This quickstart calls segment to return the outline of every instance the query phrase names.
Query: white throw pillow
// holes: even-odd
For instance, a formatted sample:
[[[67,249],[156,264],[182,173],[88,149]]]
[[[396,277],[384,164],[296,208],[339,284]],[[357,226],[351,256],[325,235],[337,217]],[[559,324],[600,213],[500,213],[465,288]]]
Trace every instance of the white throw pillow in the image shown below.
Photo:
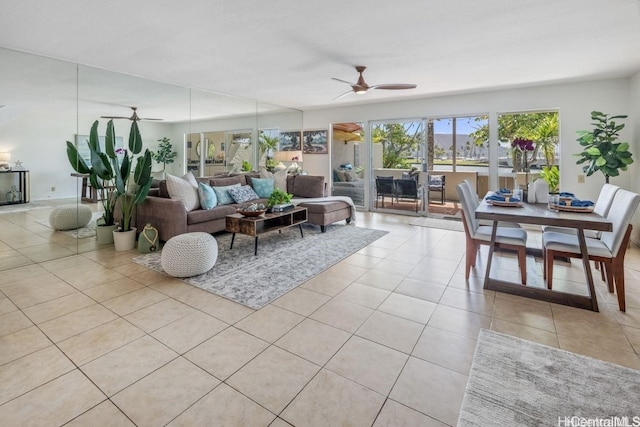
[[[198,189],[197,182],[190,172],[182,178],[167,174],[166,180],[167,190],[171,199],[181,200],[187,211],[192,211],[200,207],[200,202],[198,194]],[[187,175],[191,175],[193,183],[188,179]]]

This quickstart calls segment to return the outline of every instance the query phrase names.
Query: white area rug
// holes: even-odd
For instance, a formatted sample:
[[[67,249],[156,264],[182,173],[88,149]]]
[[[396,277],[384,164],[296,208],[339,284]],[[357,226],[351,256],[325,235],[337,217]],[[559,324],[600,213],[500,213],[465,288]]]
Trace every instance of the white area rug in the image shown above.
[[[587,420],[629,416],[629,425],[633,425],[633,417],[640,417],[640,372],[617,365],[486,330],[482,330],[478,342],[457,426],[549,426],[590,425],[624,425],[620,424],[571,424],[572,417],[582,417]]]
[[[68,230],[58,230],[58,232],[68,235],[75,238],[81,239],[88,238],[96,236],[96,220],[102,216],[102,212],[93,212],[91,221],[86,226],[78,229]],[[47,218],[46,220],[40,220],[36,222],[49,228],[52,228]]]
[[[218,261],[211,270],[201,275],[183,279],[185,282],[255,309],[263,306],[386,234],[388,232],[347,225],[333,225],[327,226],[326,233],[321,233],[318,226],[303,226],[304,238],[301,238],[298,227],[283,229],[281,233],[275,232],[267,233],[259,237],[258,255],[254,257],[254,238],[237,234],[233,249],[229,249],[232,234],[215,235],[219,249]],[[160,252],[135,257],[133,261],[157,271],[162,271]]]

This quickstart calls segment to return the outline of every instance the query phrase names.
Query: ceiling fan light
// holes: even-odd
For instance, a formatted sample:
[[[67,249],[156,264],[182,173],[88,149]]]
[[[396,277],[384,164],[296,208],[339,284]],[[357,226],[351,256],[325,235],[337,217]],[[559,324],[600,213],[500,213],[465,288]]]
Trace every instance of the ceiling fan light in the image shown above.
[[[361,95],[366,93],[368,91],[364,88],[358,88],[354,90],[355,93]]]

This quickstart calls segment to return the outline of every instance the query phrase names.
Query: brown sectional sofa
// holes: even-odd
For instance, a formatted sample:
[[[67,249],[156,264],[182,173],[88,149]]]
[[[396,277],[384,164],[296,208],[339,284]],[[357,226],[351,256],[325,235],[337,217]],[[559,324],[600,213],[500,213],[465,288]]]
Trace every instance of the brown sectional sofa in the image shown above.
[[[151,190],[144,202],[137,206],[135,224],[151,224],[158,229],[160,240],[165,241],[177,235],[192,232],[198,232],[215,233],[225,230],[226,215],[235,213],[238,207],[248,204],[233,204],[217,206],[209,210],[198,209],[187,212],[181,201],[169,198],[165,180],[159,182],[159,188]],[[197,181],[206,183],[212,186],[226,186],[238,183],[242,185],[250,185],[249,175],[242,174],[228,177],[206,177],[196,178]],[[266,204],[267,199],[258,199],[250,202]]]
[[[308,215],[307,218],[308,222],[320,226],[322,232],[325,232],[326,226],[333,223],[344,219],[348,225],[351,222],[353,211],[352,205],[340,200],[317,200],[327,197],[327,187],[324,176],[296,175],[287,177],[287,192],[293,195],[295,204],[301,207],[306,207]],[[307,198],[314,200],[307,203],[303,201]]]
[[[226,221],[225,217],[236,212],[237,208],[246,204],[233,204],[217,206],[209,210],[198,209],[188,212],[181,201],[169,198],[165,180],[159,182],[159,187],[152,189],[144,202],[137,206],[133,222],[139,230],[147,223],[152,225],[158,229],[160,240],[165,241],[177,235],[192,232],[205,232],[211,234],[225,230]],[[308,208],[308,222],[320,226],[323,232],[326,225],[343,219],[350,223],[352,213],[350,204],[340,201],[332,201],[328,200],[296,204]],[[326,194],[326,186],[323,176],[313,176],[300,175],[287,177],[287,192],[293,194],[297,201],[301,198],[323,198]],[[226,186],[238,183],[242,185],[251,185],[251,177],[259,177],[258,174],[241,174],[233,176],[217,177],[205,177],[195,178],[200,182],[204,182],[212,186]],[[267,199],[257,199],[248,203],[261,203],[266,204]]]

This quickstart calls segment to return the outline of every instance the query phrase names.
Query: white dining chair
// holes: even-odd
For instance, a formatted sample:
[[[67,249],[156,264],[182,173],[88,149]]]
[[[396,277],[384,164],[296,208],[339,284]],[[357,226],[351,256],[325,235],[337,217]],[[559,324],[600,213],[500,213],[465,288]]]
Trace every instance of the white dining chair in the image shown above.
[[[601,233],[600,238],[585,238],[589,259],[603,264],[607,280],[609,291],[613,292],[614,283],[620,311],[625,311],[624,257],[628,246],[632,228],[630,222],[640,202],[640,195],[619,188],[615,194],[611,208],[606,217],[612,224],[612,231]],[[547,231],[542,234],[543,254],[543,275],[547,282],[548,289],[552,289],[553,271],[553,262],[556,257],[582,258],[577,235],[552,231]]]
[[[456,188],[462,208],[463,222],[466,237],[465,278],[469,279],[471,267],[475,268],[478,251],[481,245],[490,245],[491,241],[492,226],[484,225],[480,225],[479,221],[475,218],[475,211],[478,204],[477,197],[471,198],[469,194],[465,189],[466,184],[458,184]],[[497,227],[495,244],[496,248],[509,249],[517,252],[522,284],[526,284],[526,246],[527,234],[525,230],[521,228],[511,227],[501,227]]]
[[[595,203],[593,212],[605,217],[606,217],[612,205],[615,194],[620,187],[610,184],[604,184]],[[550,231],[555,232],[571,234],[577,234],[577,230],[574,228],[551,226],[542,226],[542,232]],[[595,269],[600,271],[602,280],[607,281],[605,269],[601,262],[594,262]],[[584,230],[585,237],[594,238],[600,238],[601,232],[593,230]],[[609,288],[612,289],[613,283],[608,283]]]
[[[610,184],[604,184],[601,190],[594,206],[593,212],[605,217],[607,216],[613,203],[614,196],[620,187]],[[571,234],[577,234],[576,229],[563,227],[551,226],[542,226],[542,232],[555,232]],[[585,237],[594,238],[600,238],[600,232],[593,230],[584,230]]]

